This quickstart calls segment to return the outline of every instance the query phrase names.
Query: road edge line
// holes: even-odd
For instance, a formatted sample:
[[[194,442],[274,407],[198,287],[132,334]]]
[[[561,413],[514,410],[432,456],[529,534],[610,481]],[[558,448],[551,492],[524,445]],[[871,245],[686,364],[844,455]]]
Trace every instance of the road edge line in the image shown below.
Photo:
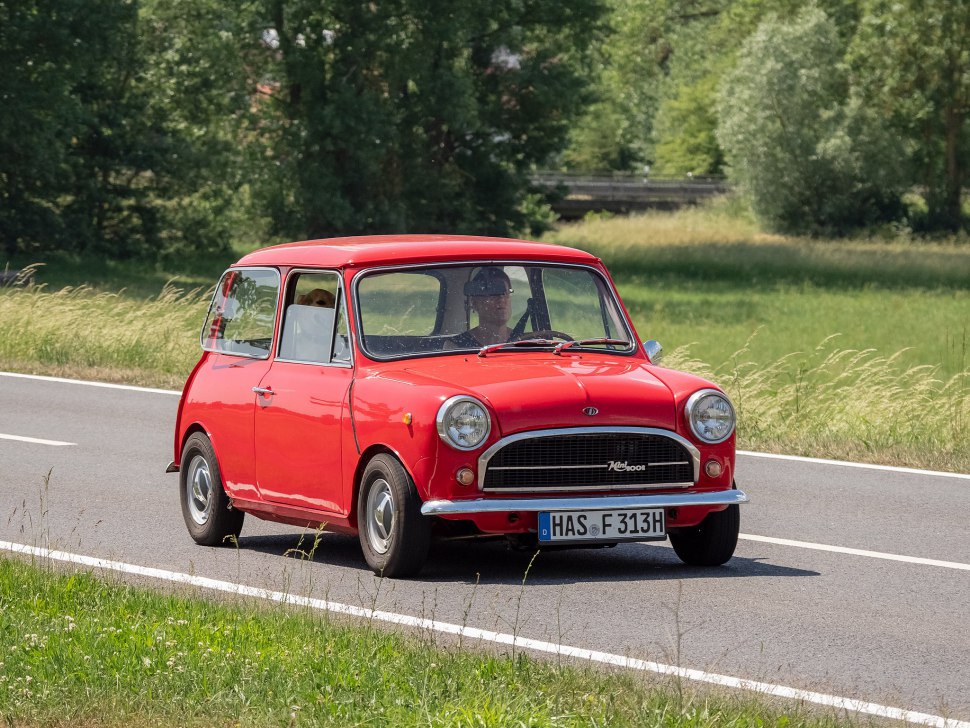
[[[807,702],[837,709],[939,728],[970,728],[970,722],[843,697],[648,661],[615,654],[559,644],[423,618],[348,605],[176,572],[4,541],[0,541],[0,550],[45,559],[141,576],[285,604],[443,633],[481,641],[518,647],[548,654],[579,659],[644,672],[648,672],[754,692],[765,695]]]
[[[869,469],[907,474],[924,475],[936,477],[946,477],[970,480],[970,474],[957,473],[892,466],[815,458],[810,457],[758,452],[754,451],[736,450],[737,455],[769,459],[776,459],[817,464]]]

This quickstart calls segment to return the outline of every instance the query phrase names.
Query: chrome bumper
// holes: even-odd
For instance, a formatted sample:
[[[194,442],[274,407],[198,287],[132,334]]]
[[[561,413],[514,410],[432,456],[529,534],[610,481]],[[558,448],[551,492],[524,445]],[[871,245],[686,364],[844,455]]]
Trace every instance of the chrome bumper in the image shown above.
[[[421,506],[422,515],[453,515],[502,512],[524,512],[586,510],[608,510],[630,508],[658,508],[741,504],[749,501],[748,496],[739,489],[704,493],[685,493],[595,497],[521,498],[514,499],[484,498],[454,501],[444,500],[431,500]]]

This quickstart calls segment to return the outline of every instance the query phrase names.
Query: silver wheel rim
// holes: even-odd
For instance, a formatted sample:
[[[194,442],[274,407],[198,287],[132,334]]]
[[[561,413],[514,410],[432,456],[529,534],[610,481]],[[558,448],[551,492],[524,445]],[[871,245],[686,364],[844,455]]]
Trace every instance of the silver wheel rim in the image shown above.
[[[365,526],[369,543],[372,549],[379,554],[385,554],[388,550],[394,534],[394,500],[390,485],[385,479],[379,478],[372,483],[367,498],[365,518]]]
[[[212,482],[208,464],[205,458],[201,455],[195,455],[190,461],[186,477],[185,496],[191,518],[197,524],[201,526],[206,524],[211,513],[213,499],[212,495]]]

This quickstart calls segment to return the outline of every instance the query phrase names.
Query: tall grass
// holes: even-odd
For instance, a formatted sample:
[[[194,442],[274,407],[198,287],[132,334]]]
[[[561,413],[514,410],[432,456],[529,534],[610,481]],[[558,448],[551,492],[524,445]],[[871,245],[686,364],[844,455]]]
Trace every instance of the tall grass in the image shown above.
[[[48,293],[41,285],[22,289],[0,289],[0,365],[26,372],[94,376],[111,381],[123,381],[156,386],[180,387],[199,355],[199,333],[208,299],[199,289],[185,292],[167,285],[157,297],[146,300],[131,299],[116,293],[97,292],[84,286],[67,288]]]
[[[915,466],[970,473],[970,370],[942,379],[939,368],[927,365],[900,368],[897,363],[903,351],[887,358],[872,350],[839,349],[830,338],[808,352],[791,354],[766,364],[749,360],[744,349],[716,368],[692,357],[688,346],[672,351],[663,364],[709,378],[723,386],[737,408],[739,423],[738,443],[741,448],[792,453],[819,457]]]

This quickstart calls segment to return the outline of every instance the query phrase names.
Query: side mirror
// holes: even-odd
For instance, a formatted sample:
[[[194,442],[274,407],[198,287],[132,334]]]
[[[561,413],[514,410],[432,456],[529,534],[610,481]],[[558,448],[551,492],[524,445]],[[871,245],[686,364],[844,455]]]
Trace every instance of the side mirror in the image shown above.
[[[643,346],[646,354],[653,365],[661,365],[663,346],[656,340],[651,339],[645,342]]]

